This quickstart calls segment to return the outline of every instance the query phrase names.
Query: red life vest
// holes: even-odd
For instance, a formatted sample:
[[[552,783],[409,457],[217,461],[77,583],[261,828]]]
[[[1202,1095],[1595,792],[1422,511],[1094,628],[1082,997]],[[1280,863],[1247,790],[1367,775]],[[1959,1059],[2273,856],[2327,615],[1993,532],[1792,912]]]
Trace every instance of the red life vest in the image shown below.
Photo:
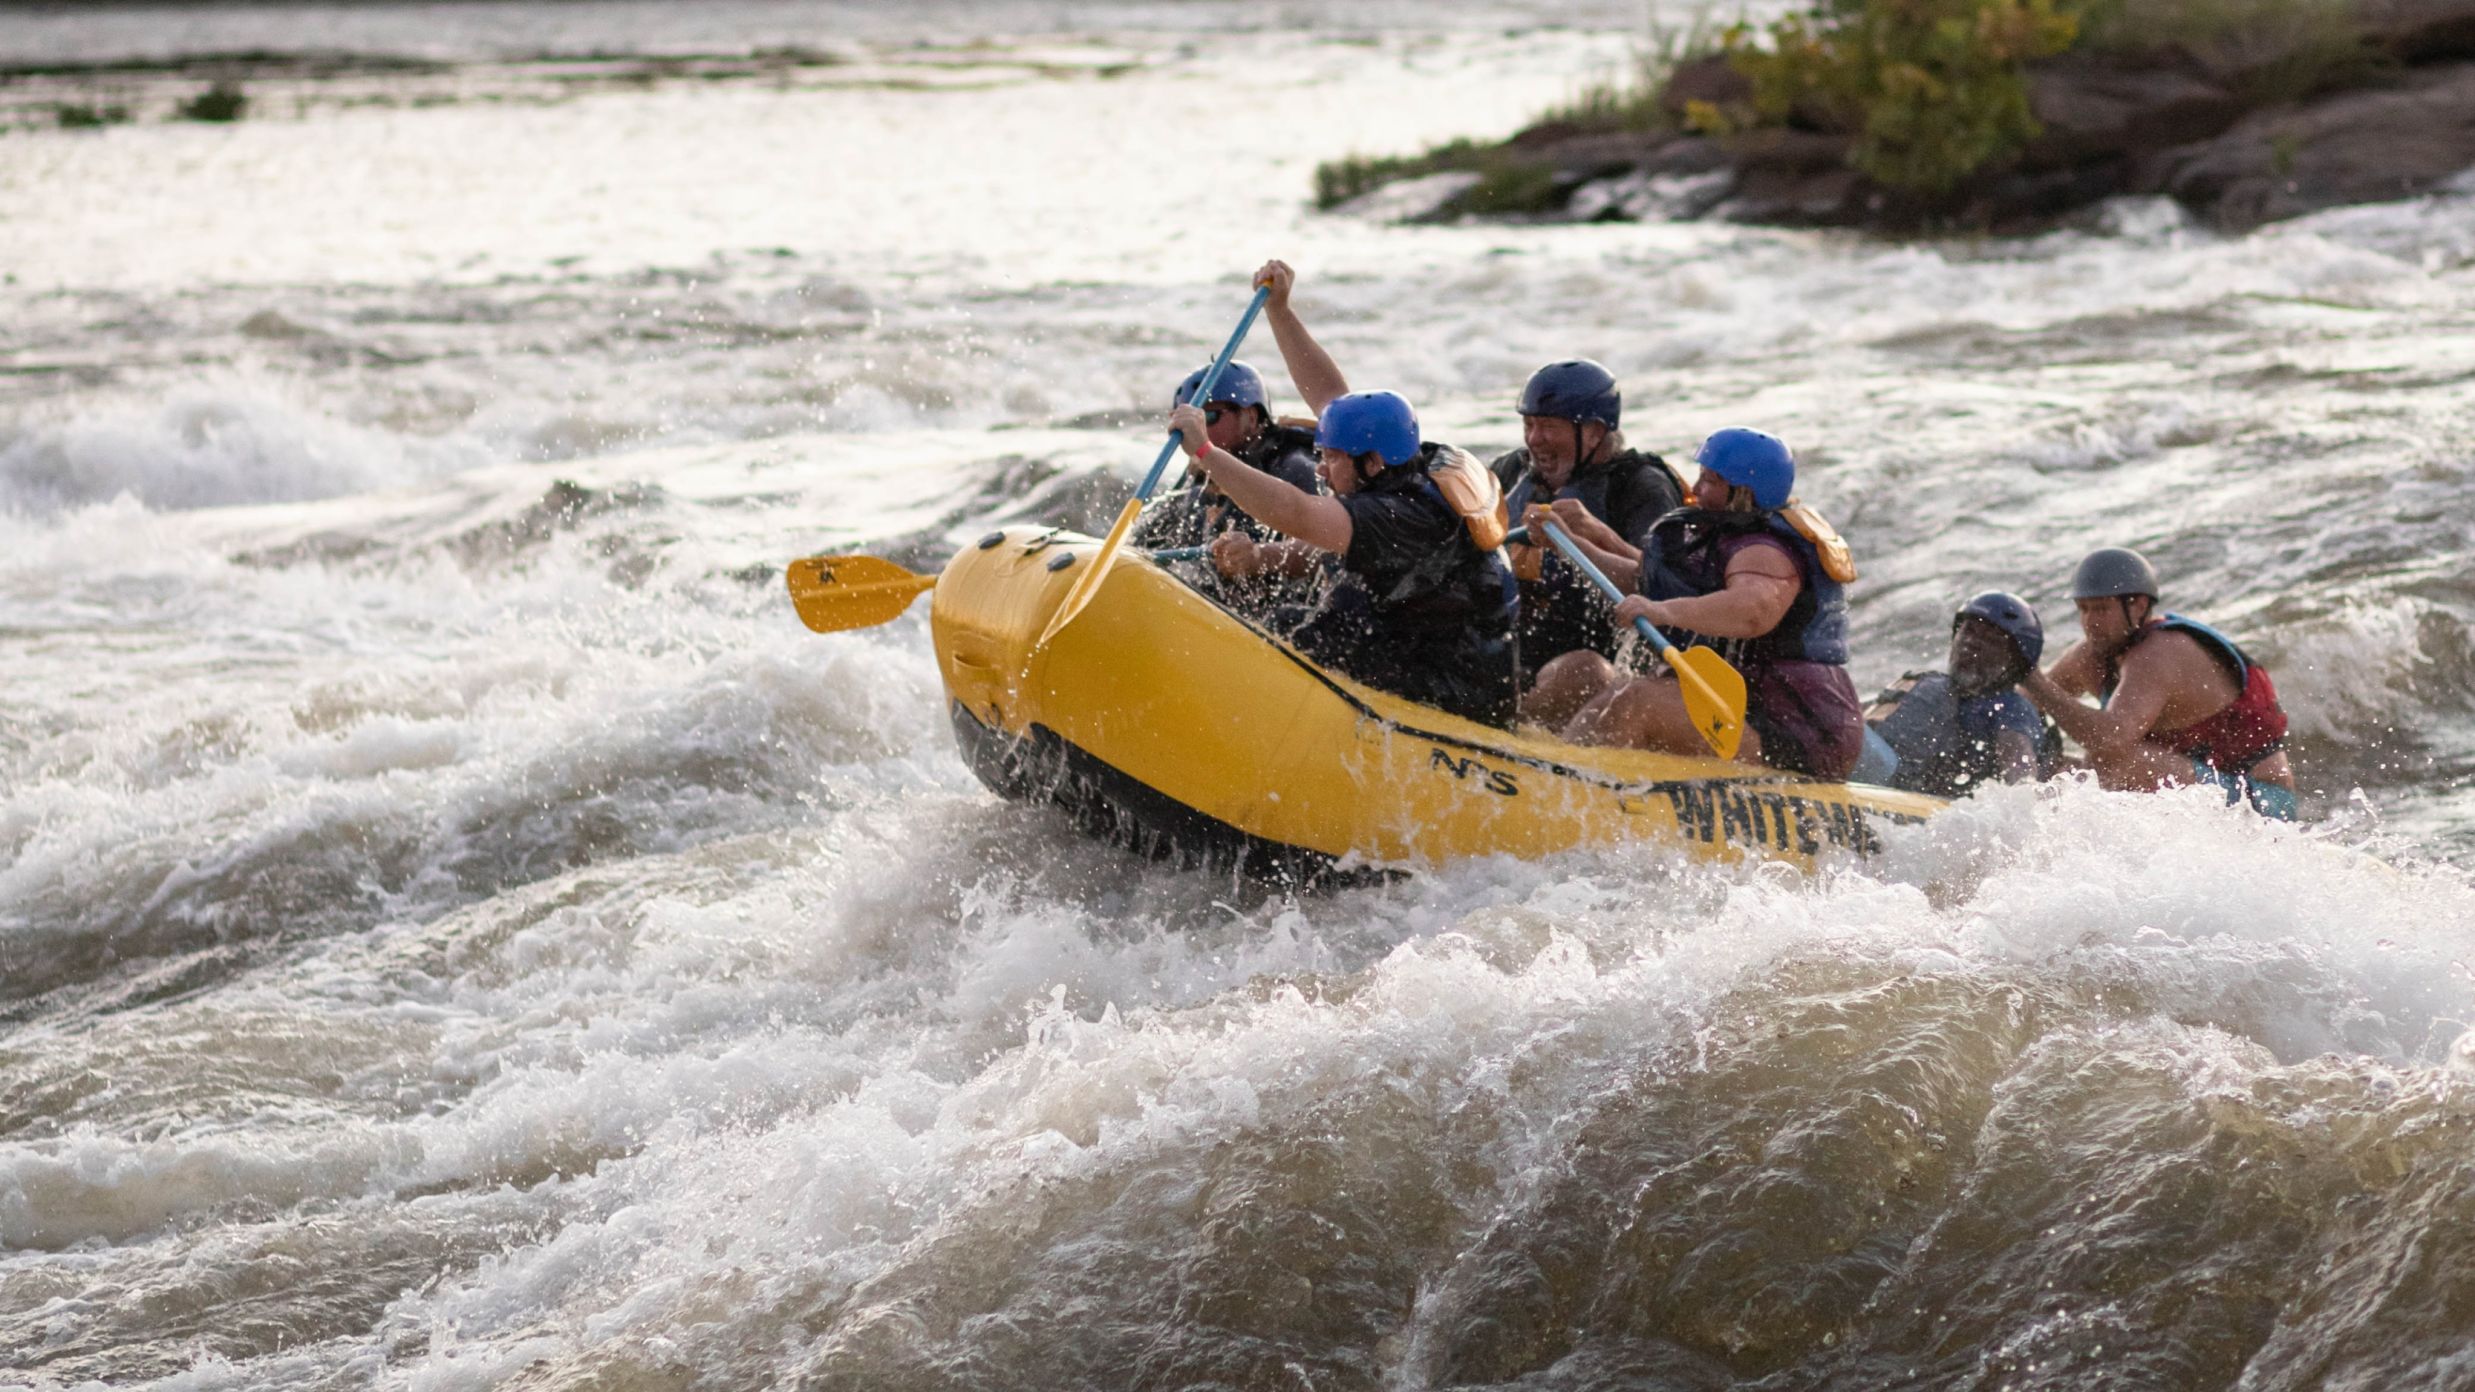
[[[2120,657],[2158,631],[2176,631],[2194,636],[2226,669],[2240,690],[2236,699],[2208,717],[2174,731],[2158,733],[2157,738],[2174,750],[2226,774],[2244,775],[2257,764],[2282,748],[2289,725],[2268,672],[2248,658],[2231,639],[2202,623],[2177,615],[2149,619],[2108,663],[2103,696],[2109,700],[2118,682]]]

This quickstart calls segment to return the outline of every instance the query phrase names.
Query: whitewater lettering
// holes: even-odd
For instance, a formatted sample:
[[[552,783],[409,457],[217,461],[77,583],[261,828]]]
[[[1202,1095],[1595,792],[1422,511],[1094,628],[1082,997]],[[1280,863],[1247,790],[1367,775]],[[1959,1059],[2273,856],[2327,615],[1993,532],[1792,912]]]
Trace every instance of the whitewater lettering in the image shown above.
[[[1904,825],[1917,823],[1922,819],[1884,809],[1868,810],[1844,803],[1737,785],[1726,781],[1700,780],[1644,785],[1619,797],[1628,810],[1637,810],[1647,799],[1662,798],[1674,816],[1680,836],[1706,844],[1726,843],[1813,855],[1827,845],[1871,855],[1883,848],[1868,815]]]

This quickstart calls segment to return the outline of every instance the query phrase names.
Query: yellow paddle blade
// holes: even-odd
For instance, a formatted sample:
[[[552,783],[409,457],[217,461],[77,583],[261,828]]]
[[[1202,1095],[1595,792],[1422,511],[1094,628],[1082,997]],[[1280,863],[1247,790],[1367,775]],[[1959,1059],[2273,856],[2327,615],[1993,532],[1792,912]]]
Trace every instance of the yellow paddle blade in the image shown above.
[[[1687,716],[1720,759],[1734,759],[1743,734],[1748,689],[1742,675],[1715,650],[1707,647],[1683,648],[1669,647],[1662,654],[1678,675]]]
[[[1110,567],[1143,509],[1143,499],[1137,497],[1129,500],[1098,551],[1067,593],[1033,645],[1034,652],[1043,648],[1087,606]]]
[[[796,559],[787,567],[786,578],[792,601],[803,623],[816,632],[834,632],[882,624],[898,617],[918,594],[935,586],[936,577],[916,574],[886,560],[866,555]]]

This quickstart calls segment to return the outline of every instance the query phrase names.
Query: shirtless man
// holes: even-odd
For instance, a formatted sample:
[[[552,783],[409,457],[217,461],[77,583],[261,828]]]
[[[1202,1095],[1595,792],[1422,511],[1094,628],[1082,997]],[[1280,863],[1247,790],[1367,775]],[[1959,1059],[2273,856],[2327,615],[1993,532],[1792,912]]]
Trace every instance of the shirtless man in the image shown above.
[[[2019,687],[2083,749],[2102,786],[2119,790],[2148,790],[2201,782],[2224,789],[2228,802],[2246,801],[2262,815],[2291,821],[2297,813],[2294,780],[2283,742],[2288,723],[2268,674],[2227,637],[2193,620],[2158,612],[2156,572],[2138,552],[2112,547],[2088,555],[2074,576],[2073,595],[2084,637],[2044,672],[2030,671]],[[2080,697],[2097,696],[2101,704],[2090,707]]]

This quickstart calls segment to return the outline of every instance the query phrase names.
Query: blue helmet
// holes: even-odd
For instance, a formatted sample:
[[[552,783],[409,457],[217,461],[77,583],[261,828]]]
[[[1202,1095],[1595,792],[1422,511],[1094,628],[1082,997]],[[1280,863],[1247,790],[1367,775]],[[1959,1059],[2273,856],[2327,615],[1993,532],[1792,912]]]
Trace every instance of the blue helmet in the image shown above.
[[[1734,486],[1751,488],[1757,506],[1767,511],[1784,507],[1794,494],[1795,466],[1792,453],[1784,442],[1768,433],[1745,428],[1725,428],[1706,438],[1697,456],[1697,463]]]
[[[1593,360],[1581,359],[1549,363],[1532,374],[1522,392],[1518,408],[1519,414],[1568,420],[1575,423],[1597,421],[1612,430],[1620,424],[1621,394],[1612,373]]]
[[[1244,361],[1230,360],[1216,380],[1208,403],[1225,403],[1238,406],[1265,407],[1267,399],[1261,375]],[[1208,364],[1189,374],[1176,389],[1173,405],[1187,405],[1210,368]]]
[[[1417,456],[1421,445],[1421,435],[1412,405],[1404,398],[1389,391],[1353,392],[1333,399],[1322,412],[1314,442],[1320,448],[1332,448],[1354,457],[1371,451],[1378,454],[1388,465],[1399,465]]]
[[[1963,619],[1974,618],[1989,624],[2009,637],[2025,663],[2033,667],[2042,655],[2043,635],[2041,621],[2033,608],[2023,600],[2007,592],[1993,591],[1979,594],[1960,607],[1953,617],[1954,630]]]

